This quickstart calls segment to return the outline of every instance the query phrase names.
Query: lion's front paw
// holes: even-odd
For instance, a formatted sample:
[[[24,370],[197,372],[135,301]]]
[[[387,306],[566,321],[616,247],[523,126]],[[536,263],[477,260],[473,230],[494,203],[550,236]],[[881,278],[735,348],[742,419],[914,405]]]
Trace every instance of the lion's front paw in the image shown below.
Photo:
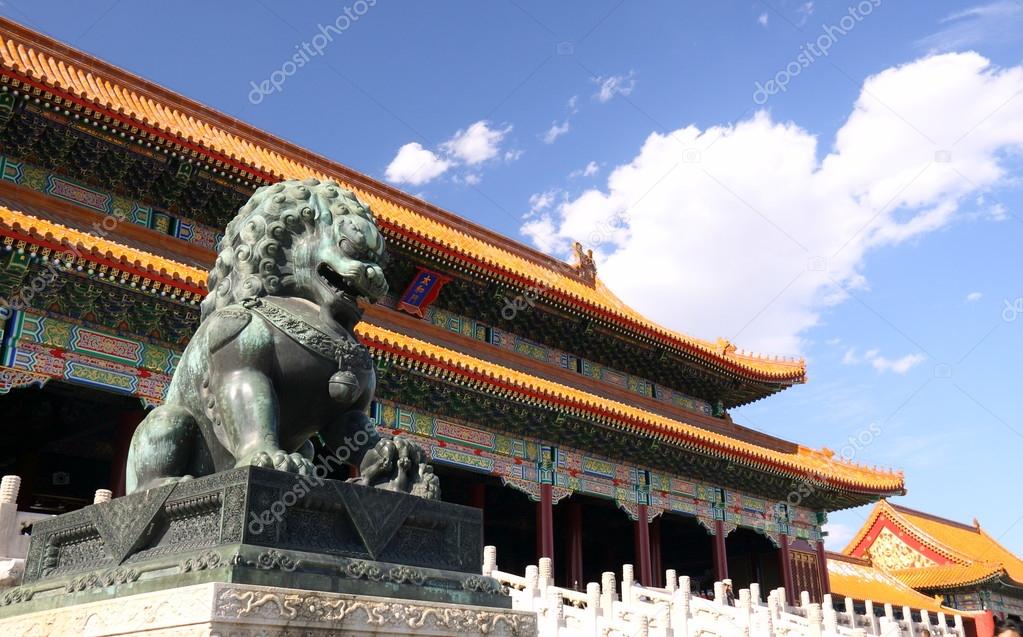
[[[254,454],[248,459],[248,465],[288,472],[304,476],[314,475],[314,464],[300,453],[288,453],[282,450],[274,451],[261,451]]]
[[[417,482],[412,487],[411,494],[415,495],[428,499],[440,500],[440,485],[439,478],[433,473],[433,469],[428,465],[420,465],[420,470]]]

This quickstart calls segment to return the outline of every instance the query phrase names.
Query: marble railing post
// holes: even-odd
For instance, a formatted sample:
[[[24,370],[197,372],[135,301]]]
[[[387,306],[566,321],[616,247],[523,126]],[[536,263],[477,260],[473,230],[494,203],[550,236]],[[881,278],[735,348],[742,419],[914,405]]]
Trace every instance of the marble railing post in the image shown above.
[[[932,625],[930,618],[929,612],[927,610],[921,609],[920,614],[921,618],[920,625],[921,629],[926,629],[933,634]]]
[[[553,566],[551,558],[540,558],[538,562],[539,583],[542,591],[543,590],[554,585],[552,570]]]
[[[19,530],[17,526],[17,503],[21,482],[20,476],[14,475],[5,475],[0,482],[0,557],[9,557],[13,555],[21,556],[21,552],[14,549],[18,545],[17,540]]]
[[[617,593],[616,578],[614,572],[606,572],[602,573],[601,592],[602,597],[601,602],[601,606],[604,611],[605,617],[610,617],[612,613],[613,604],[617,599]]]
[[[679,586],[673,593],[674,598],[673,609],[674,615],[671,622],[675,637],[688,637],[688,626],[690,614],[691,598],[691,585],[689,576],[682,576],[679,580]]]
[[[875,636],[879,634],[879,626],[878,619],[875,613],[873,602],[870,600],[866,600],[865,603],[866,618],[868,623],[868,633]]]
[[[539,571],[536,565],[528,565],[525,573],[526,585],[526,591],[531,609],[536,609],[539,604],[539,600],[538,596],[540,591],[539,578]]]
[[[808,629],[808,637],[821,637],[822,633],[822,610],[820,605],[815,603],[806,605]]]
[[[621,595],[621,601],[627,605],[631,605],[633,600],[634,569],[632,564],[624,564],[622,568]]]
[[[727,599],[725,591],[725,587],[724,583],[720,581],[716,581],[714,584],[714,601],[720,605],[727,605]]]
[[[902,612],[903,620],[906,625],[907,637],[915,637],[918,633],[912,619],[912,612],[909,606],[902,606]]]
[[[965,637],[965,629],[962,616],[956,613],[953,618],[954,625],[956,633],[960,637]]]
[[[596,630],[596,626],[599,619],[601,608],[601,586],[595,582],[591,582],[586,585],[587,603],[587,614],[589,621],[593,621],[594,631],[594,635],[600,634]]]
[[[736,606],[738,613],[737,621],[740,633],[750,635],[752,604],[750,590],[745,588],[739,590],[739,596]]]
[[[838,630],[837,614],[833,606],[832,596],[829,594],[824,594],[821,606],[825,632],[832,635],[837,634]]]
[[[850,628],[857,628],[857,624],[854,604],[854,600],[848,597],[845,597],[844,602],[846,619]]]
[[[5,475],[0,482],[0,504],[16,504],[20,490],[21,480],[20,476],[14,475]]]
[[[482,574],[485,576],[489,576],[493,571],[497,570],[497,556],[496,547],[492,545],[484,546],[484,556],[482,568]]]
[[[665,589],[670,592],[674,592],[678,587],[678,578],[677,573],[675,569],[669,569],[665,571]]]

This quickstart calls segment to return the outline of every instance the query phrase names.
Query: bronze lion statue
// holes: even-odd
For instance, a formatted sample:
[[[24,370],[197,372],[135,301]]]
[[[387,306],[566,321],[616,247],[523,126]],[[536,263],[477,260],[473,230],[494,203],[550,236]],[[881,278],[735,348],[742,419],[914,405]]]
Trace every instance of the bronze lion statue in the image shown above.
[[[313,436],[318,435],[328,449],[344,450],[345,460],[364,467],[363,484],[439,498],[437,479],[414,443],[382,443],[366,413],[375,391],[376,378],[369,351],[356,340],[353,332],[362,315],[357,299],[376,303],[389,289],[379,263],[385,246],[369,208],[334,182],[288,180],[258,189],[228,225],[208,281],[209,292],[201,305],[200,323],[175,370],[165,403],[150,412],[133,435],[127,462],[127,493],[249,465],[315,476]]]

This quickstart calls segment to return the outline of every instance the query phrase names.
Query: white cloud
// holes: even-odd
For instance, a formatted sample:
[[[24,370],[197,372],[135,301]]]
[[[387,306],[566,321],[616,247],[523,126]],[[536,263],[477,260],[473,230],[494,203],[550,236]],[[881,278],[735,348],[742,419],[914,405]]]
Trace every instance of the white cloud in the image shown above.
[[[839,551],[843,549],[847,543],[851,541],[854,536],[854,530],[848,526],[840,523],[829,522],[824,524],[822,528],[827,534],[825,541],[826,548],[835,551]]]
[[[457,131],[451,139],[441,145],[442,149],[452,157],[469,165],[479,164],[498,155],[500,143],[512,129],[510,125],[502,129],[492,128],[489,122],[482,120],[474,123],[465,129]]]
[[[394,183],[405,183],[413,185],[420,185],[428,182],[446,172],[451,166],[451,162],[424,148],[418,142],[411,142],[402,146],[394,158],[387,167],[385,173],[386,179]]]
[[[599,165],[594,161],[590,161],[584,168],[575,170],[569,173],[569,178],[573,179],[581,177],[589,177],[595,175],[599,170]]]
[[[937,32],[917,41],[916,45],[929,51],[944,51],[961,50],[982,45],[990,46],[999,43],[1011,42],[1019,39],[1023,30],[1023,2],[1016,0],[1002,0],[980,5],[976,5],[953,13],[941,19],[941,27]]]
[[[542,141],[546,144],[551,144],[559,137],[570,131],[570,124],[567,119],[560,124],[553,122],[550,128],[546,131],[542,137]]]
[[[611,100],[617,95],[629,96],[635,87],[634,70],[625,75],[599,76],[592,80],[599,85],[598,92],[593,96],[600,102],[605,103]]]
[[[385,171],[387,181],[417,185],[424,184],[444,174],[448,169],[458,165],[476,166],[501,154],[500,144],[512,129],[511,125],[498,129],[492,128],[489,122],[481,120],[464,129],[459,130],[448,140],[440,145],[439,153],[427,149],[415,141],[402,146]],[[474,184],[480,181],[481,175],[477,172],[467,174],[455,180],[463,183]],[[522,155],[522,150],[508,150],[503,153],[504,161],[514,161]]]
[[[530,196],[529,201],[531,209],[531,214],[535,214],[550,209],[555,202],[559,195],[564,195],[559,189],[553,189],[540,193],[536,193]]]
[[[600,275],[624,301],[661,323],[704,337],[724,336],[747,348],[774,353],[799,353],[804,331],[818,323],[824,310],[867,288],[863,265],[870,250],[895,245],[951,224],[978,195],[1004,184],[1012,153],[1023,149],[1023,99],[1013,99],[1023,88],[1023,67],[997,69],[975,52],[929,57],[868,77],[849,117],[819,155],[818,138],[793,122],[775,122],[766,111],[734,124],[700,129],[694,126],[648,136],[635,158],[611,171],[604,188],[588,190],[531,218],[521,231],[542,249],[567,257],[574,239],[594,248]],[[878,364],[892,370],[914,364],[909,360]]]
[[[769,17],[766,12],[761,14],[757,17],[757,21],[760,25],[765,27],[768,26],[769,21]]]
[[[857,354],[855,348],[848,348],[843,356],[842,363],[846,365],[857,365],[865,362],[869,364],[878,372],[882,373],[890,371],[901,375],[906,373],[912,368],[926,360],[926,356],[919,354],[908,354],[896,359],[891,359],[880,355],[880,350],[875,348],[868,350],[861,356]]]
[[[978,291],[974,291],[976,292],[971,292],[967,294],[965,298],[967,302],[974,302],[978,301],[983,297],[983,293]]]
[[[570,114],[574,114],[578,112],[578,95],[574,95],[567,101],[567,107]]]
[[[868,358],[871,365],[879,372],[883,373],[889,371],[900,375],[904,375],[912,368],[923,362],[927,358],[922,354],[908,354],[897,359],[891,359],[878,355],[874,350],[874,355]]]

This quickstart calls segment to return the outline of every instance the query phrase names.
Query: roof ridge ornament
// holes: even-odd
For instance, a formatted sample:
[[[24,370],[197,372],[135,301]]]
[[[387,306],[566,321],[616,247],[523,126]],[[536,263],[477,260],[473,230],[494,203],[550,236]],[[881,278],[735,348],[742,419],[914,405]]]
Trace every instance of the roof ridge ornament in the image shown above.
[[[573,259],[572,268],[584,281],[590,284],[595,284],[596,278],[596,268],[592,249],[585,250],[580,242],[576,241],[573,244]]]

